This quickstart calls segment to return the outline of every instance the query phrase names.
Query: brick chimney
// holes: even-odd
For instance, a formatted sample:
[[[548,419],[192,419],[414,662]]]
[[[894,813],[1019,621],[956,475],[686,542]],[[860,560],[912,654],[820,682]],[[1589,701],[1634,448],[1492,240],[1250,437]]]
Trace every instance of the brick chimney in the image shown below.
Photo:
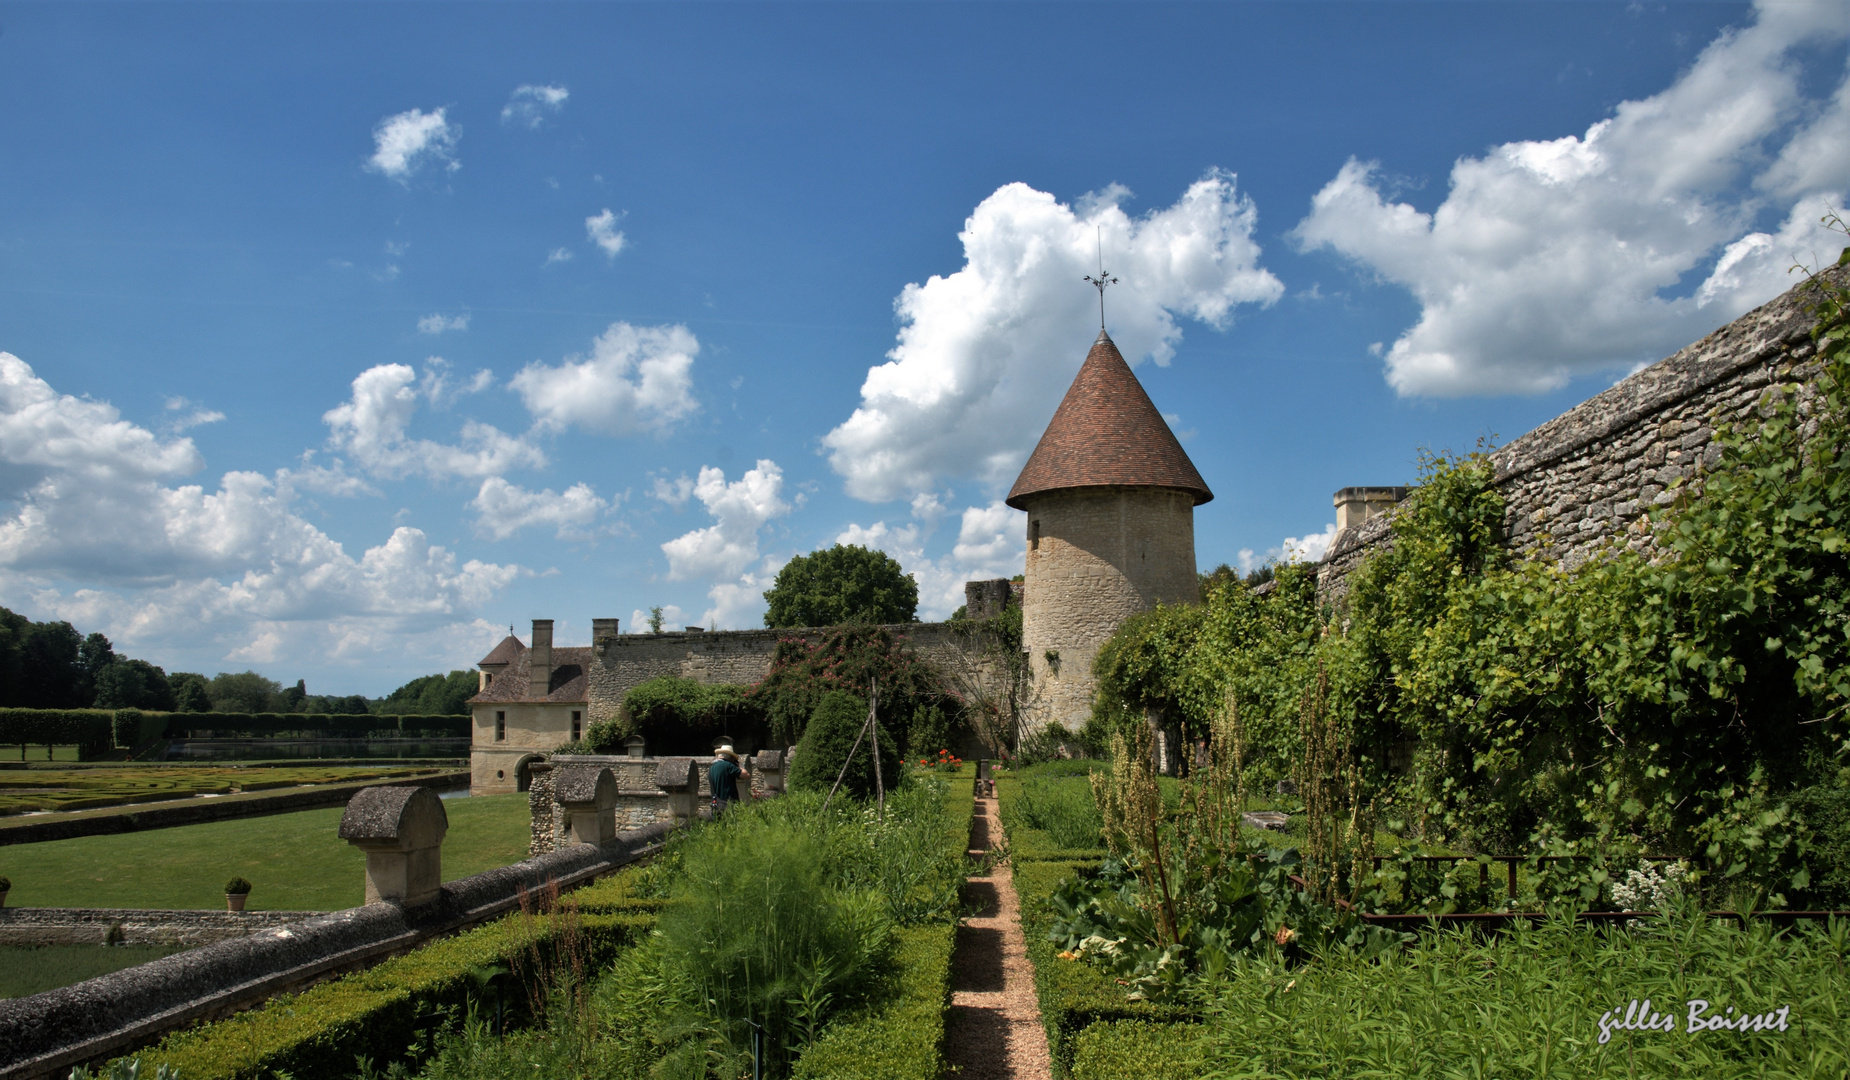
[[[545,699],[549,694],[552,669],[552,657],[553,619],[534,619],[532,625],[532,642],[530,650],[530,687],[527,695],[529,699]]]

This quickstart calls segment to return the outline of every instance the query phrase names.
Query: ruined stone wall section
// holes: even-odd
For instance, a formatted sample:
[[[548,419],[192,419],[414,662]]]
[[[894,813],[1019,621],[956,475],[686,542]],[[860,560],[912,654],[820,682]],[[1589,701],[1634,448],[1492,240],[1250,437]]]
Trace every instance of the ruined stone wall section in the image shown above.
[[[1098,651],[1127,617],[1162,604],[1199,601],[1193,530],[1193,497],[1186,492],[1148,488],[1069,489],[1034,496],[1029,509],[1029,536],[1023,605],[1023,642],[1033,679],[1026,720],[1032,728],[1054,723],[1076,730],[1090,716],[1094,686],[1092,666]]]
[[[1677,480],[1699,492],[1701,471],[1719,459],[1720,449],[1713,441],[1715,424],[1750,418],[1775,386],[1796,392],[1804,403],[1816,370],[1811,287],[1803,284],[1662,361],[1635,374],[1493,453],[1496,485],[1508,501],[1505,525],[1509,548],[1518,555],[1550,558],[1572,568],[1615,544],[1651,551],[1666,508],[1678,498]],[[1347,593],[1347,577],[1369,554],[1391,543],[1391,514],[1344,531],[1331,546],[1319,568],[1319,592],[1333,600]],[[1850,280],[1850,267],[1828,272],[1840,284]]]
[[[601,641],[588,673],[587,723],[616,717],[628,692],[645,681],[662,676],[684,677],[706,684],[755,685],[767,675],[779,641],[786,638],[814,638],[827,631],[807,627],[800,629],[621,635]],[[939,623],[892,624],[885,628],[923,659],[943,671],[955,687],[977,663],[976,678],[992,678],[991,665],[981,664],[949,624]]]

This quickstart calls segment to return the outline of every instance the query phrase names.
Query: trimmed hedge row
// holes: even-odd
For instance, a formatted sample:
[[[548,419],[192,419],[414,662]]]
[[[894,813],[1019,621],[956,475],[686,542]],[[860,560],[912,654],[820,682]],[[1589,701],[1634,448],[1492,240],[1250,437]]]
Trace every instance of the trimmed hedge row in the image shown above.
[[[834,1023],[797,1061],[792,1080],[937,1080],[942,1076],[946,1010],[949,1006],[956,927],[953,921],[901,929],[894,965],[898,975],[897,994],[873,1012]],[[968,850],[975,805],[972,784],[974,771],[964,767],[946,775],[944,844],[960,855]]]
[[[76,745],[80,747],[80,756],[88,757],[108,749],[113,739],[115,713],[109,710],[47,710],[0,707],[0,745]]]
[[[942,1049],[945,1031],[945,1015],[951,992],[951,963],[955,937],[955,924],[939,923],[898,930],[899,944],[894,963],[898,976],[898,994],[870,1014],[834,1022],[802,1055],[795,1065],[793,1080],[936,1080],[943,1075]]]
[[[1045,831],[1029,828],[1020,822],[1017,807],[1022,780],[1015,776],[1003,776],[995,780],[998,815],[1001,819],[1008,838],[1010,861],[1100,862],[1109,853],[1102,848],[1077,849],[1063,848]]]
[[[354,1075],[356,1058],[363,1055],[381,1063],[396,1059],[441,1010],[464,1008],[482,968],[513,961],[533,945],[553,945],[564,932],[562,919],[515,914],[296,995],[278,996],[257,1009],[167,1037],[156,1047],[128,1056],[141,1058],[143,1075],[151,1075],[159,1064],[171,1066],[186,1080],[265,1080],[280,1072],[299,1080],[337,1080]],[[656,924],[653,912],[636,911],[622,914],[580,914],[575,929],[596,967],[608,966],[620,950],[640,940]]]
[[[1186,1023],[1201,1019],[1195,1011],[1184,1006],[1127,1000],[1124,988],[1091,964],[1060,959],[1048,933],[1052,915],[1047,901],[1060,882],[1074,875],[1096,869],[1097,861],[1061,862],[1012,861],[1014,883],[1018,894],[1027,954],[1034,967],[1037,991],[1056,1077],[1073,1077],[1077,1038],[1095,1023],[1123,1020],[1147,1024]]]
[[[1197,1024],[1119,1020],[1093,1023],[1078,1035],[1071,1072],[1072,1080],[1123,1080],[1134,1076],[1138,1080],[1194,1080],[1205,1072],[1205,1059],[1199,1045],[1203,1028]]]
[[[197,713],[163,713],[134,710],[55,710],[0,708],[0,745],[79,745],[87,755],[114,747],[128,748],[157,737],[182,738],[192,730],[208,730],[227,736],[265,736],[314,730],[326,737],[359,737],[388,732],[441,737],[469,737],[473,718],[467,716],[290,714],[213,712]]]
[[[216,736],[265,737],[312,730],[330,738],[356,738],[385,733],[423,735],[429,737],[469,737],[473,719],[467,716],[298,714],[206,712],[150,714],[164,719],[163,738],[183,738],[190,731],[212,731]]]

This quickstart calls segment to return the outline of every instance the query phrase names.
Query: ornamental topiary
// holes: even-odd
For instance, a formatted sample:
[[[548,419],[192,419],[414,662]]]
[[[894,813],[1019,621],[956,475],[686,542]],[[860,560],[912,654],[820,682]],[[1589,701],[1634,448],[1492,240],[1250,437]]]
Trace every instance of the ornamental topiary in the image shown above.
[[[863,738],[844,774],[842,769],[866,722],[868,707],[865,699],[839,689],[824,695],[809,719],[787,781],[791,790],[828,792],[841,774],[842,792],[863,800],[875,794],[875,775],[871,740]],[[877,726],[882,777],[887,788],[898,787],[902,773],[898,746],[883,724]]]
[[[228,895],[248,895],[253,889],[252,883],[240,876],[235,876],[227,882],[224,892]]]

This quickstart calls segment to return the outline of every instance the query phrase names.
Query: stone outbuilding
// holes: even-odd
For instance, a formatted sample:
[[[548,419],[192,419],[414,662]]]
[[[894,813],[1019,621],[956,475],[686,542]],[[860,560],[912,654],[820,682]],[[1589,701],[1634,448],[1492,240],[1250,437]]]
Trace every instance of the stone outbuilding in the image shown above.
[[[585,647],[553,647],[553,619],[535,619],[530,648],[511,633],[478,663],[479,691],[471,700],[472,718],[471,789],[478,794],[529,790],[531,765],[562,745],[581,738],[588,711],[587,673],[593,649]]]
[[[1200,598],[1195,556],[1193,509],[1214,497],[1108,334],[1101,330],[1085,361],[1007,497],[1007,505],[1028,512],[1022,639],[1034,684],[1025,724],[1030,729],[1051,723],[1075,730],[1090,716],[1095,685],[1091,667],[1100,648],[1128,617],[1163,603],[1193,603]]]

